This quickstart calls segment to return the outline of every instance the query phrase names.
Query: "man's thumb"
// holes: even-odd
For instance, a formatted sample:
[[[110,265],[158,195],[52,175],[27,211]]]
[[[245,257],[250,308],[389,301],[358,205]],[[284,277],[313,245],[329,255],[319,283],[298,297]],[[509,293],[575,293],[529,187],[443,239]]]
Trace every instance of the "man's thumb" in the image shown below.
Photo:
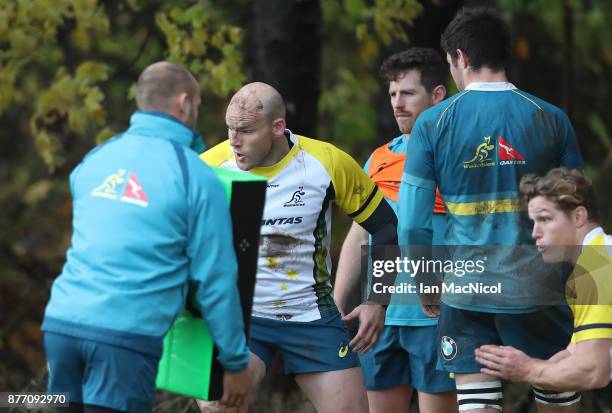
[[[348,314],[342,317],[342,321],[350,321],[358,317],[359,313],[359,307],[356,308]]]

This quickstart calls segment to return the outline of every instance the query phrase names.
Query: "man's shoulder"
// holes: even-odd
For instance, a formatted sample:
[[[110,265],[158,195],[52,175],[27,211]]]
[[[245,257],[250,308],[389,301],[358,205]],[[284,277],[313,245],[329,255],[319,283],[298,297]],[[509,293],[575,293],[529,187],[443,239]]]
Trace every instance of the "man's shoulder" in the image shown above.
[[[344,174],[348,173],[365,174],[355,159],[350,155],[336,146],[328,142],[297,135],[298,143],[303,151],[317,160],[321,166],[325,169],[330,176],[336,176],[337,173]]]
[[[333,162],[339,158],[351,156],[333,144],[322,140],[305,137],[306,136],[296,135],[297,141],[300,149],[322,162],[327,166],[332,166],[327,163]]]
[[[432,124],[437,125],[439,122],[449,110],[467,94],[467,91],[463,91],[455,94],[449,97],[435,105],[428,108],[420,113],[415,123],[415,127],[420,124],[423,125],[423,124],[430,125]]]
[[[565,115],[565,113],[562,109],[547,101],[520,89],[512,89],[513,93],[518,96],[524,100],[528,103],[530,103],[542,111],[551,112],[558,115]]]
[[[333,151],[340,150],[336,146],[328,142],[319,139],[311,138],[301,135],[296,135],[297,143],[301,149],[307,152],[328,151]]]

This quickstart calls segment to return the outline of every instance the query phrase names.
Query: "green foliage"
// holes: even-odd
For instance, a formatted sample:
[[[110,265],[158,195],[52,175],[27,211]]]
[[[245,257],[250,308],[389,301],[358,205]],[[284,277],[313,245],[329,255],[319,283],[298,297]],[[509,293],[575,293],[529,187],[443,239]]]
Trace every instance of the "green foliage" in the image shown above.
[[[372,103],[382,84],[377,74],[381,56],[381,48],[396,40],[405,44],[409,42],[402,25],[412,23],[414,19],[422,10],[422,6],[415,0],[343,0],[342,2],[330,1],[321,2],[324,21],[324,37],[326,41],[323,58],[323,84],[319,107],[320,114],[323,119],[320,136],[334,136],[334,141],[346,148],[355,149],[365,143],[374,141],[376,127],[377,109]]]
[[[126,111],[115,109],[133,106],[127,99],[127,92],[141,69],[152,62],[165,59],[186,65],[205,87],[220,97],[241,86],[245,78],[242,68],[242,57],[240,50],[242,31],[218,13],[210,1],[178,1],[170,3],[159,0],[135,0],[111,2],[92,0],[6,0],[0,6],[0,86],[3,92],[0,97],[0,115],[18,107],[22,117],[28,117],[30,127],[28,133],[35,142],[38,153],[51,172],[65,162],[65,145],[74,141],[94,144],[114,134],[114,128],[105,124],[125,124]],[[121,84],[124,91],[123,96],[105,96],[104,90],[114,87],[115,82]]]

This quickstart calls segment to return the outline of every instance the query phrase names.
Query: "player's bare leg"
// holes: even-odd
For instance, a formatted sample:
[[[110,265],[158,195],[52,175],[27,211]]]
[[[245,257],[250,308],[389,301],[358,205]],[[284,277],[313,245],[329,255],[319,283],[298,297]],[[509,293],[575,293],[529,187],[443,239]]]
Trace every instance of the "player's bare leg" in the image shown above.
[[[300,374],[296,376],[296,381],[304,393],[315,407],[318,413],[368,413],[368,402],[362,376],[362,372],[359,366],[347,369],[325,372]]]

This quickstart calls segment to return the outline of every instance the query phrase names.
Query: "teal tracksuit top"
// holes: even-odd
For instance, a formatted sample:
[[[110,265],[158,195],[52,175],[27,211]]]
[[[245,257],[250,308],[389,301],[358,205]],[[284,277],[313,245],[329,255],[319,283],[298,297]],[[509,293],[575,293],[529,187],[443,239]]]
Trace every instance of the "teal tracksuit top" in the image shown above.
[[[137,112],[132,115],[127,131],[90,152],[71,174],[70,183],[73,200],[73,235],[65,266],[53,285],[43,324],[43,330],[122,346],[157,356],[161,354],[163,338],[183,306],[189,285],[196,290],[195,297],[219,351],[219,360],[226,370],[239,371],[248,365],[248,355],[237,286],[237,265],[232,242],[231,220],[225,194],[216,176],[189,147],[197,134],[172,116],[154,112]]]

